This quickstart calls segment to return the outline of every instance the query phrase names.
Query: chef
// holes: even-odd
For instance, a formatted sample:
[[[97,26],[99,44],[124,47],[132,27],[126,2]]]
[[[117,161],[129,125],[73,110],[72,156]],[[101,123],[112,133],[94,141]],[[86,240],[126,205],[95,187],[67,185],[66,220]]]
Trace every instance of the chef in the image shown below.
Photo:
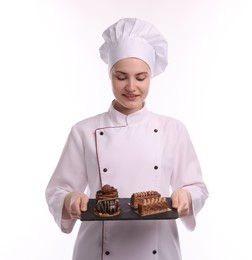
[[[100,49],[101,59],[107,64],[113,92],[115,98],[109,107],[108,111],[83,120],[75,124],[72,128],[57,166],[46,188],[46,199],[51,213],[62,232],[69,233],[73,230],[75,223],[80,217],[81,210],[86,210],[89,198],[95,198],[96,191],[106,184],[116,187],[121,198],[128,198],[135,192],[154,190],[159,192],[163,196],[172,197],[172,206],[178,210],[180,220],[116,221],[82,221],[78,233],[73,252],[73,260],[182,260],[181,255],[178,232],[176,222],[181,220],[190,231],[195,228],[197,214],[202,208],[208,196],[208,191],[203,179],[198,159],[185,126],[178,120],[151,112],[147,108],[145,100],[148,95],[151,79],[164,71],[167,65],[167,42],[157,29],[150,23],[134,18],[124,18],[107,28],[103,34],[104,42]]]

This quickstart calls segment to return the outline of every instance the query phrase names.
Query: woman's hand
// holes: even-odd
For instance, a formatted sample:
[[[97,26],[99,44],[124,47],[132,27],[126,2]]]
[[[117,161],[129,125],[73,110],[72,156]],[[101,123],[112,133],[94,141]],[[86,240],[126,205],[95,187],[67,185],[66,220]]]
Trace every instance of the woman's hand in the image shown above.
[[[180,189],[176,191],[171,195],[172,205],[173,208],[177,209],[177,210],[179,217],[183,217],[187,216],[192,215],[192,200],[190,192],[185,189]]]
[[[87,209],[87,204],[89,199],[86,194],[85,194],[81,192],[70,192],[65,196],[63,209],[62,214],[62,218],[66,220],[73,219],[80,219],[81,211],[86,211]]]

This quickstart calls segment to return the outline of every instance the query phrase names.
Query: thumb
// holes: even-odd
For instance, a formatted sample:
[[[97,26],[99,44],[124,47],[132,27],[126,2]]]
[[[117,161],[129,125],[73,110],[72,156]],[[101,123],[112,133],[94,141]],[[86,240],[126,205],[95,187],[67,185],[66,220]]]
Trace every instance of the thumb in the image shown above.
[[[172,203],[172,208],[173,208],[177,209],[178,207],[179,202],[177,201],[179,200],[178,197],[178,193],[176,192],[174,192],[171,197]]]
[[[88,200],[89,200],[87,196],[83,196],[81,199],[80,203],[80,207],[81,211],[86,211],[87,210],[87,206]]]

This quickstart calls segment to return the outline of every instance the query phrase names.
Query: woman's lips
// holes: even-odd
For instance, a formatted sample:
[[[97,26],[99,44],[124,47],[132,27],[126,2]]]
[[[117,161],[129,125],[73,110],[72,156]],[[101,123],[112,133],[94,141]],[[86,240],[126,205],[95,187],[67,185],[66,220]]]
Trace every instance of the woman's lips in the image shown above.
[[[124,97],[131,101],[133,101],[140,95],[130,94],[123,94]]]

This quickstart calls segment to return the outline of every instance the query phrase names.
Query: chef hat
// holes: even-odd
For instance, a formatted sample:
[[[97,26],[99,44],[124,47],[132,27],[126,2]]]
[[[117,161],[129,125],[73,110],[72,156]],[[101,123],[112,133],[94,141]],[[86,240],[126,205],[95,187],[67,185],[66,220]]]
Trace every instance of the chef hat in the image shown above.
[[[108,65],[109,73],[111,69],[116,62],[122,59],[131,57],[138,58],[142,60],[148,64],[150,68],[152,76],[154,77],[164,71],[167,65],[167,42],[164,38],[155,27],[151,24],[147,22],[134,18],[124,18],[113,24],[104,31],[102,35],[105,41],[99,50],[101,58]]]

